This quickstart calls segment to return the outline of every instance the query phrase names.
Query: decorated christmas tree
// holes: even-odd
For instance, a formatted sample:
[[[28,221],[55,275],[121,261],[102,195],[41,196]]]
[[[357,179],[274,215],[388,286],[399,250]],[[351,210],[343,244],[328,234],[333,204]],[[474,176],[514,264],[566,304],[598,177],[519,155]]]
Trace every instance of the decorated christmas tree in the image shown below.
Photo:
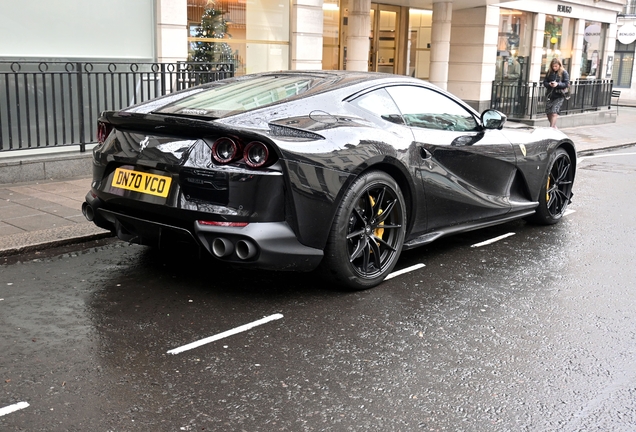
[[[201,38],[212,38],[221,39],[232,36],[227,33],[228,23],[223,17],[224,11],[216,8],[216,4],[212,2],[208,4],[202,17],[201,26],[196,31],[196,37]],[[194,50],[190,59],[195,62],[204,62],[208,63],[221,62],[228,62],[232,60],[232,50],[228,43],[222,42],[205,42],[199,41],[194,43]]]

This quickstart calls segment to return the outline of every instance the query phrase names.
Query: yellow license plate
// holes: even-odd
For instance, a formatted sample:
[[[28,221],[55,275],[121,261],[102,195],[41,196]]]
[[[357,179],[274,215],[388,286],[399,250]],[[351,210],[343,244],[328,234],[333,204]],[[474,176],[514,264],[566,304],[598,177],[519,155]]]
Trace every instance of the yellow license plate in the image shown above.
[[[164,176],[131,170],[120,168],[116,168],[111,185],[114,187],[162,197],[167,197],[170,189],[171,177]]]

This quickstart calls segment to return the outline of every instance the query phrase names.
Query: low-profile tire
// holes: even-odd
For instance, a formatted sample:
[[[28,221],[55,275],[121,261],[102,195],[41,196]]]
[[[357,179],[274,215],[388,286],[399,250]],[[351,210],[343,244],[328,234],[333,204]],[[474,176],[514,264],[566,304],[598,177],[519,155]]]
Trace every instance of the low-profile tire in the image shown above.
[[[560,148],[555,150],[548,165],[548,169],[543,180],[539,198],[539,204],[535,214],[527,218],[529,222],[538,224],[549,225],[558,223],[563,216],[572,197],[572,189],[574,177],[574,167],[568,153],[564,149]]]
[[[344,195],[335,217],[325,250],[325,254],[321,266],[321,273],[328,279],[349,290],[363,290],[379,285],[392,270],[397,262],[403,245],[406,226],[406,213],[403,195],[396,181],[386,173],[378,171],[370,171],[357,178]]]

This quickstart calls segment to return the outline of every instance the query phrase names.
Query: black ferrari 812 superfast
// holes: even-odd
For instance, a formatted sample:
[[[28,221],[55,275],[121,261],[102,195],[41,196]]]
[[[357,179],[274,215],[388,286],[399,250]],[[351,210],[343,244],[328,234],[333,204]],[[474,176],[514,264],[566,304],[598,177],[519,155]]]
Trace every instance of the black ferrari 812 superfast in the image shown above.
[[[162,248],[182,242],[200,248],[229,265],[264,269],[306,271],[321,268],[320,274],[349,289],[365,289],[378,285],[392,271],[402,250],[418,247],[444,236],[523,218],[537,224],[554,224],[561,219],[571,199],[576,165],[576,147],[566,135],[555,129],[530,127],[506,121],[506,116],[496,110],[486,109],[481,115],[460,99],[424,81],[404,76],[359,72],[331,71],[285,71],[241,76],[194,87],[124,109],[102,113],[98,123],[98,144],[93,151],[93,181],[82,210],[88,219],[126,241]]]

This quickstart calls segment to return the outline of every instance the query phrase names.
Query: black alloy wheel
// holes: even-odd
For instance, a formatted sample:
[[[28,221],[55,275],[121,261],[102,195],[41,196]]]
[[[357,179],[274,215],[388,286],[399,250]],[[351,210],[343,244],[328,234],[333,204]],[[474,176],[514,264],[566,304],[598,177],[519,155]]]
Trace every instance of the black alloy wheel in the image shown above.
[[[394,267],[399,257],[403,244],[406,226],[405,205],[402,193],[394,179],[384,172],[373,171],[364,174],[356,180],[345,194],[342,202],[336,214],[323,259],[323,273],[339,284],[354,290],[368,289],[381,283]]]
[[[542,188],[539,198],[539,204],[536,214],[527,219],[532,222],[549,225],[559,222],[566,210],[568,205],[571,201],[572,195],[572,189],[574,178],[574,167],[568,153],[564,149],[558,148],[553,155],[551,163],[544,179]]]

